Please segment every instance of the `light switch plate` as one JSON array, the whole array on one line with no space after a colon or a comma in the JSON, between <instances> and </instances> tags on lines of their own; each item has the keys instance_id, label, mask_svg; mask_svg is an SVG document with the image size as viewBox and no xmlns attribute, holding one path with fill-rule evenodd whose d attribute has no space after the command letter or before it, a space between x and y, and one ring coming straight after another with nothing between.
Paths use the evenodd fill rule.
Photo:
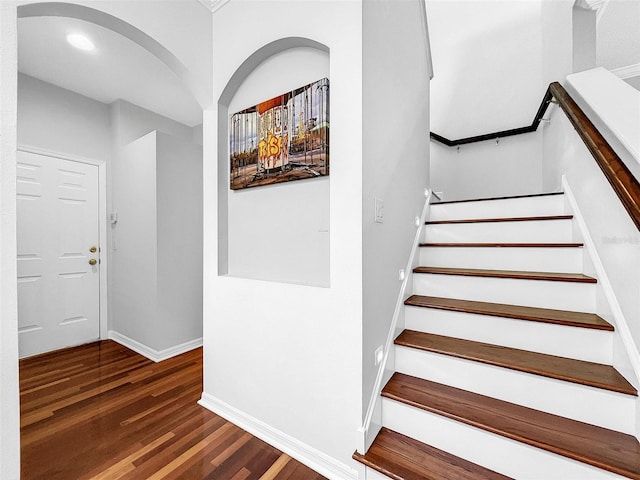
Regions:
<instances>
[{"instance_id":1,"label":"light switch plate","mask_svg":"<svg viewBox=\"0 0 640 480\"><path fill-rule=\"evenodd\" d=\"M374 198L374 221L377 223L383 223L384 218L384 214L383 210L384 208L384 204L383 200L378 198Z\"/></svg>"}]
</instances>

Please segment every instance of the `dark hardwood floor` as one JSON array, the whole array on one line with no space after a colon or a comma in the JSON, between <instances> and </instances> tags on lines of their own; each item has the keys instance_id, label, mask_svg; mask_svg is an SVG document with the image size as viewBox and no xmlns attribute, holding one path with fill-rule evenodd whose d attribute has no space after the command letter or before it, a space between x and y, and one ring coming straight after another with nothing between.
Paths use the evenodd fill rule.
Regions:
<instances>
[{"instance_id":1,"label":"dark hardwood floor","mask_svg":"<svg viewBox=\"0 0 640 480\"><path fill-rule=\"evenodd\" d=\"M156 364L112 341L103 341L22 360L20 365L21 407L21 458L22 480L130 479L303 480L323 480L322 476L196 403L202 391L202 349L198 349Z\"/></svg>"}]
</instances>

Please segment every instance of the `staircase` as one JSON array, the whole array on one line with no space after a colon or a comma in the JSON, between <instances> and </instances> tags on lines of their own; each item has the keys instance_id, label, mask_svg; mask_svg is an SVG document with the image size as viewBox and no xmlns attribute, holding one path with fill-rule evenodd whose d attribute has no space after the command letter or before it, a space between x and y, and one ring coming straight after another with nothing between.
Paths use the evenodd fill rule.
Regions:
<instances>
[{"instance_id":1,"label":"staircase","mask_svg":"<svg viewBox=\"0 0 640 480\"><path fill-rule=\"evenodd\" d=\"M572 216L565 214L565 201L561 192L528 196L439 203L432 205L420 251L420 266L414 270L412 295L405 301L405 328L395 341L395 372L382 391L382 429L366 454L354 453L354 458L367 466L367 479L500 479L573 480L621 478L640 479L640 445L634 435L637 390L613 367L613 326L596 314L597 279L583 274L583 244L575 242Z\"/></svg>"}]
</instances>

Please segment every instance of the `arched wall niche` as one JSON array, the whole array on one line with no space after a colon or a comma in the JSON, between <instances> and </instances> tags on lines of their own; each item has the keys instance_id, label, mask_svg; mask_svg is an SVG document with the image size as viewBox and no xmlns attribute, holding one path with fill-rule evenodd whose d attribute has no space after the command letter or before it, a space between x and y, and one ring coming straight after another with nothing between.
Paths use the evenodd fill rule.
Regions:
<instances>
[{"instance_id":1,"label":"arched wall niche","mask_svg":"<svg viewBox=\"0 0 640 480\"><path fill-rule=\"evenodd\" d=\"M45 16L71 18L85 21L113 31L127 38L140 46L156 57L168 67L180 79L202 108L210 106L210 96L204 88L200 85L192 74L176 56L159 42L135 26L113 15L84 5L62 2L40 2L25 4L17 7L17 18L40 17Z\"/></svg>"},{"instance_id":2,"label":"arched wall niche","mask_svg":"<svg viewBox=\"0 0 640 480\"><path fill-rule=\"evenodd\" d=\"M229 129L229 116L235 112L293 88L301 86L324 77L329 77L329 47L319 42L305 37L286 37L268 43L246 58L231 76L219 98L217 118L218 218L218 274L254 279L322 286L329 286L329 178L325 177L243 190L231 191L229 187L229 163L228 159ZM274 227L273 234L283 239L311 244L310 255L316 255L315 260L310 262L301 259L300 263L287 267L285 260L279 268L265 260L250 266L239 260L237 240L245 237L237 231L240 217L252 216L246 206L254 203L280 209L287 205L298 205L303 198L309 199L309 216L315 220L302 220L300 212L286 212L294 216L282 229L287 230L295 224L298 229L290 233L291 237ZM303 80L277 78L287 60L296 59L296 68L307 73ZM271 84L263 93L255 94L263 77ZM246 104L247 92L256 102ZM292 255L302 257L303 253L294 251ZM263 227L272 228L267 219ZM265 219L253 218L258 221Z\"/></svg>"}]
</instances>

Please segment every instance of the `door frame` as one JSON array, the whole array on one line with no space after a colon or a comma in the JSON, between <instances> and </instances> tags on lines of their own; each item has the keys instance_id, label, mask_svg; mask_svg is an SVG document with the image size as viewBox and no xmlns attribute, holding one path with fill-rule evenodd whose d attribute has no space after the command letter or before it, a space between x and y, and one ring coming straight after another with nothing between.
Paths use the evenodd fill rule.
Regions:
<instances>
[{"instance_id":1,"label":"door frame","mask_svg":"<svg viewBox=\"0 0 640 480\"><path fill-rule=\"evenodd\" d=\"M17 151L56 158L64 160L96 166L98 167L98 212L100 256L99 293L99 329L100 339L104 340L108 338L108 276L109 254L107 228L107 162L103 160L97 160L84 157L57 152L50 150L23 144L18 144Z\"/></svg>"}]
</instances>

